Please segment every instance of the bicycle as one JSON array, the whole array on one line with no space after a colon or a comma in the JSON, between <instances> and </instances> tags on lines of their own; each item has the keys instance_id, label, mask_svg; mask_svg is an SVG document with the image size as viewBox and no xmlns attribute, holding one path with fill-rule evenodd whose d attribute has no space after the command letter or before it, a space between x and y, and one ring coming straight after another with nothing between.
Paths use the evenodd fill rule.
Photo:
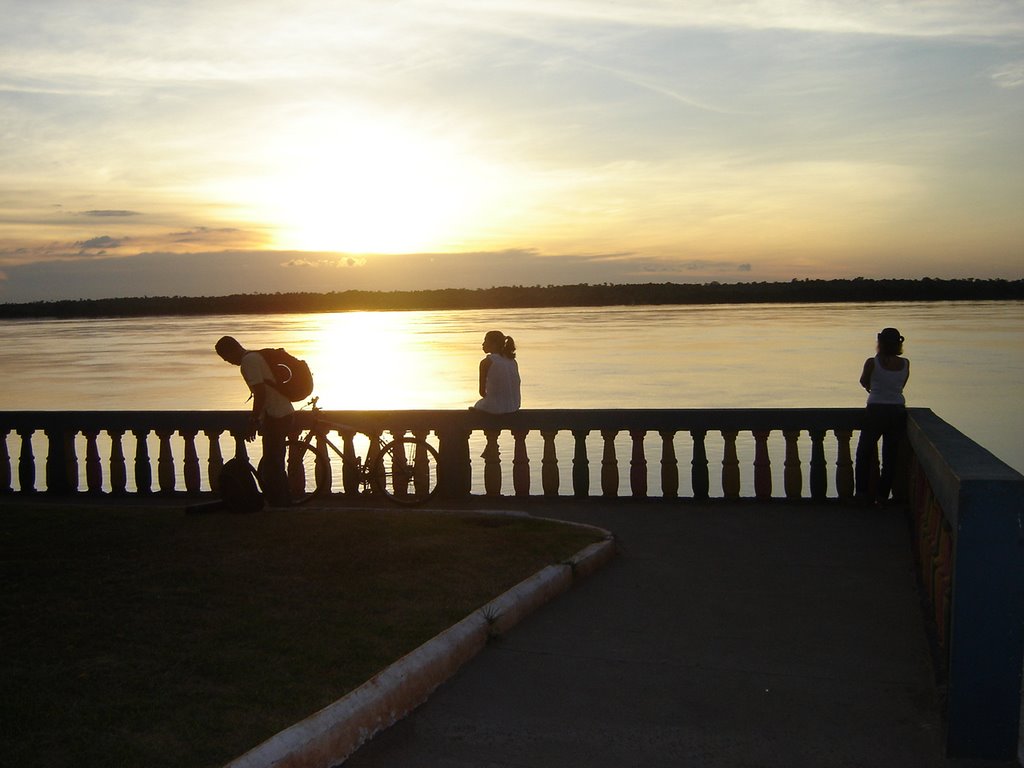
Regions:
<instances>
[{"instance_id":1,"label":"bicycle","mask_svg":"<svg viewBox=\"0 0 1024 768\"><path fill-rule=\"evenodd\" d=\"M380 495L392 502L403 505L423 504L437 492L437 472L439 456L435 448L421 438L403 435L387 441L380 434L369 435L370 444L365 463L351 448L351 442L347 440L344 451L328 438L329 431L354 434L358 431L355 427L326 421L316 416L321 410L318 406L318 397L313 397L308 403L312 415L311 426L287 441L287 467L290 491L294 503L302 503L331 494L334 475L331 464L330 450L341 460L345 488L360 494Z\"/></svg>"}]
</instances>

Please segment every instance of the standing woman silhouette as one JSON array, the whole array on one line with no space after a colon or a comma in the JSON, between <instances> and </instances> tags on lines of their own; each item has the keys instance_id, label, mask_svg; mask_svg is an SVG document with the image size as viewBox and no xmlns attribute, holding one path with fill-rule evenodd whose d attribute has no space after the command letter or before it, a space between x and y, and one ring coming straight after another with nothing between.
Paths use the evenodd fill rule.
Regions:
<instances>
[{"instance_id":1,"label":"standing woman silhouette","mask_svg":"<svg viewBox=\"0 0 1024 768\"><path fill-rule=\"evenodd\" d=\"M515 341L498 330L492 330L485 335L482 348L487 355L481 360L479 368L479 391L481 398L472 408L494 414L503 414L518 411L521 405L521 383L516 355Z\"/></svg>"},{"instance_id":2,"label":"standing woman silhouette","mask_svg":"<svg viewBox=\"0 0 1024 768\"><path fill-rule=\"evenodd\" d=\"M899 444L905 433L906 419L904 388L910 375L910 361L902 356L904 338L897 329L889 327L877 334L877 355L866 360L859 382L868 392L865 421L856 452L856 494L859 499L876 504L887 500L891 491ZM881 469L876 492L872 492L873 459L880 437L882 441Z\"/></svg>"}]
</instances>

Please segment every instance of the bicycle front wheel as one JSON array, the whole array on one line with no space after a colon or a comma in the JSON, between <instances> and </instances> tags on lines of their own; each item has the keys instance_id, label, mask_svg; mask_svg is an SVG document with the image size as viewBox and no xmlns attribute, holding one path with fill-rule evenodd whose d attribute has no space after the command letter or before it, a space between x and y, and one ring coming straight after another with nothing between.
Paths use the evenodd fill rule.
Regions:
<instances>
[{"instance_id":1,"label":"bicycle front wheel","mask_svg":"<svg viewBox=\"0 0 1024 768\"><path fill-rule=\"evenodd\" d=\"M324 449L304 440L288 440L288 462L287 467L290 493L293 504L301 504L318 497L326 497L331 492L331 470L329 456Z\"/></svg>"},{"instance_id":2,"label":"bicycle front wheel","mask_svg":"<svg viewBox=\"0 0 1024 768\"><path fill-rule=\"evenodd\" d=\"M405 436L398 438L386 444L375 461L370 473L371 481L375 490L395 503L410 505L424 503L437 492L437 472L439 457L433 446L418 438Z\"/></svg>"}]
</instances>

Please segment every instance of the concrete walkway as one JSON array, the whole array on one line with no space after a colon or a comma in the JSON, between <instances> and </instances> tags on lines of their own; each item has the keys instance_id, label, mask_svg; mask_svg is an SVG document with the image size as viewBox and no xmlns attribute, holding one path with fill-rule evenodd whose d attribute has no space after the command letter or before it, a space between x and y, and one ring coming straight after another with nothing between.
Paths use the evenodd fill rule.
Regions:
<instances>
[{"instance_id":1,"label":"concrete walkway","mask_svg":"<svg viewBox=\"0 0 1024 768\"><path fill-rule=\"evenodd\" d=\"M532 501L520 507L532 514L594 524L615 532L622 551L609 565L542 608L472 660L416 711L369 742L345 762L346 768L490 768L720 766L797 767L864 766L901 768L968 765L943 759L938 699L912 566L909 529L900 511L802 503L664 504L591 500L544 505Z\"/></svg>"}]
</instances>

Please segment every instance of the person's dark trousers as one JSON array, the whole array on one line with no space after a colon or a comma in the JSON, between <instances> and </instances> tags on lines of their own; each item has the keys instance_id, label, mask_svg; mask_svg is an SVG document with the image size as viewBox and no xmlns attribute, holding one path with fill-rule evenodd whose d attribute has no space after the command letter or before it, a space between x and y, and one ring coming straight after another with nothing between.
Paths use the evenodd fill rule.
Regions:
<instances>
[{"instance_id":1,"label":"person's dark trousers","mask_svg":"<svg viewBox=\"0 0 1024 768\"><path fill-rule=\"evenodd\" d=\"M900 443L906 431L906 411L903 405L892 405L872 404L867 406L865 420L856 451L856 465L855 469L856 495L861 499L887 501L892 488L893 475L896 466ZM876 492L872 493L873 467L879 438L882 442L882 451L878 481Z\"/></svg>"},{"instance_id":2,"label":"person's dark trousers","mask_svg":"<svg viewBox=\"0 0 1024 768\"><path fill-rule=\"evenodd\" d=\"M264 417L262 433L263 458L261 462L261 479L264 484L264 493L269 506L288 506L290 502L289 486L286 467L286 442L293 429L294 416L290 414L280 418Z\"/></svg>"}]
</instances>

